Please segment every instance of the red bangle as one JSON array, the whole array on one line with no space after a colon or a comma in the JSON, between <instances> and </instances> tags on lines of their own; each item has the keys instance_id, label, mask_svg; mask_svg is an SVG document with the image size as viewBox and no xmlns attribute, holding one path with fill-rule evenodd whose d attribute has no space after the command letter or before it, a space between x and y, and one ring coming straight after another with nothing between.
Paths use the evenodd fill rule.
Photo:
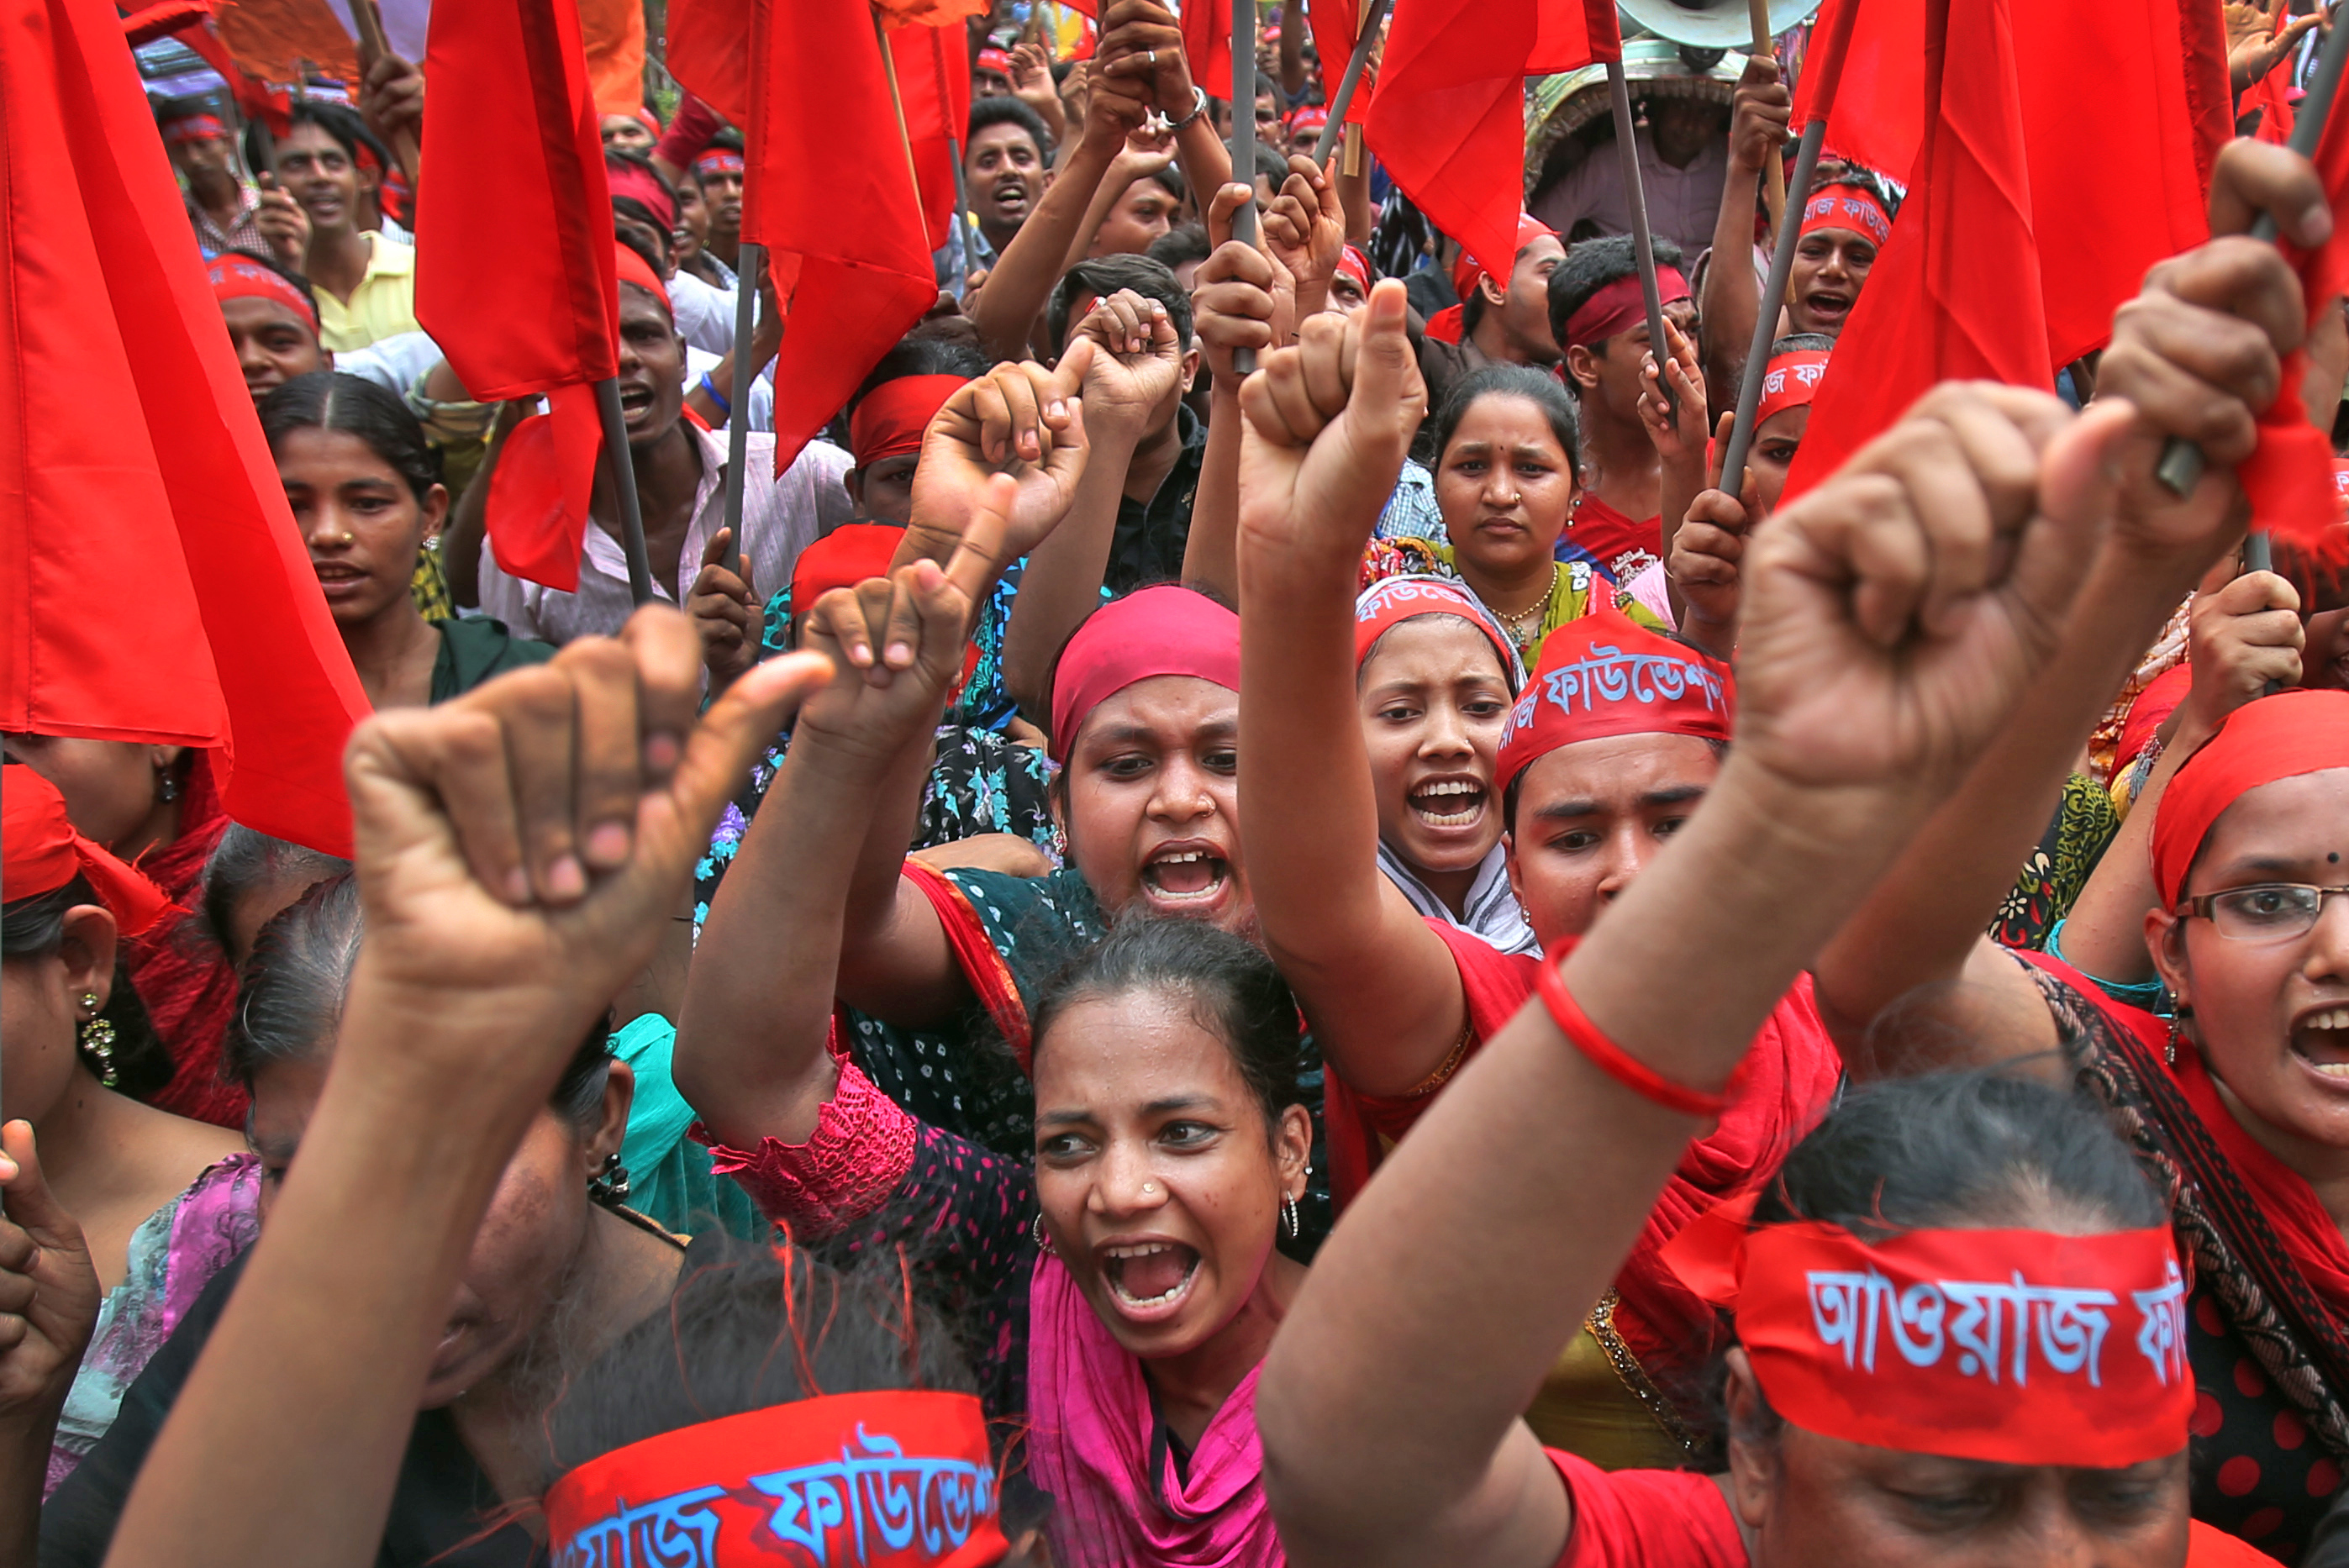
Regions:
<instances>
[{"instance_id":1,"label":"red bangle","mask_svg":"<svg viewBox=\"0 0 2349 1568\"><path fill-rule=\"evenodd\" d=\"M1717 1119L1726 1109L1744 1070L1742 1063L1727 1091L1711 1094L1669 1080L1623 1051L1588 1017L1564 985L1557 953L1554 951L1542 958L1537 989L1551 1018L1570 1043L1598 1068L1636 1094L1671 1111L1699 1119Z\"/></svg>"}]
</instances>

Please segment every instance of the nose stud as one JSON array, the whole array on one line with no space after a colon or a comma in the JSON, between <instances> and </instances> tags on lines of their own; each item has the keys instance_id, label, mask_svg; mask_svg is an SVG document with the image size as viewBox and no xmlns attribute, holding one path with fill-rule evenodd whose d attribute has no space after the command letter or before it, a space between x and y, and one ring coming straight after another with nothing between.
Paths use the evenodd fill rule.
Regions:
<instances>
[{"instance_id":1,"label":"nose stud","mask_svg":"<svg viewBox=\"0 0 2349 1568\"><path fill-rule=\"evenodd\" d=\"M1141 1187L1142 1193L1145 1195L1154 1195L1157 1191L1156 1184L1146 1181Z\"/></svg>"}]
</instances>

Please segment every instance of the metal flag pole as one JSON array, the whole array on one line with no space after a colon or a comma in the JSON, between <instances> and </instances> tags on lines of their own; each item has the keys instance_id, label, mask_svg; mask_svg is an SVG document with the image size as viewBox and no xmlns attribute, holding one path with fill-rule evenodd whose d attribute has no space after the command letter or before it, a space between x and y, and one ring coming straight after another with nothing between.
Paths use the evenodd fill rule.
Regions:
<instances>
[{"instance_id":1,"label":"metal flag pole","mask_svg":"<svg viewBox=\"0 0 2349 1568\"><path fill-rule=\"evenodd\" d=\"M1329 116L1314 151L1315 163L1326 166L1341 139L1348 113L1369 59L1375 47L1380 28L1392 0L1373 0L1328 109Z\"/></svg>"},{"instance_id":2,"label":"metal flag pole","mask_svg":"<svg viewBox=\"0 0 2349 1568\"><path fill-rule=\"evenodd\" d=\"M1253 247L1258 241L1258 217L1254 196L1256 146L1254 105L1256 99L1255 0L1231 0L1231 132L1228 146L1234 181L1249 187L1250 196L1233 216L1233 237ZM1243 378L1256 370L1257 356L1253 349L1240 348L1233 353L1234 374Z\"/></svg>"},{"instance_id":3,"label":"metal flag pole","mask_svg":"<svg viewBox=\"0 0 2349 1568\"><path fill-rule=\"evenodd\" d=\"M1613 110L1622 181L1629 207L1635 263L1641 286L1652 350L1659 370L1659 387L1669 412L1676 412L1676 401L1662 369L1670 358L1648 217L1634 138L1635 129L1627 77L1619 57L1607 62L1606 68Z\"/></svg>"},{"instance_id":4,"label":"metal flag pole","mask_svg":"<svg viewBox=\"0 0 2349 1568\"><path fill-rule=\"evenodd\" d=\"M642 517L616 377L594 383L603 437L603 454L620 509L623 547L626 553L634 603L642 606L654 597Z\"/></svg>"},{"instance_id":5,"label":"metal flag pole","mask_svg":"<svg viewBox=\"0 0 2349 1568\"><path fill-rule=\"evenodd\" d=\"M732 349L733 377L727 420L729 458L724 487L722 526L731 531L727 566L739 577L743 574L745 553L741 527L746 476L750 389L757 377L757 368L750 365L750 346L755 333L758 295L765 262L765 246L744 240L738 246L737 296Z\"/></svg>"}]
</instances>

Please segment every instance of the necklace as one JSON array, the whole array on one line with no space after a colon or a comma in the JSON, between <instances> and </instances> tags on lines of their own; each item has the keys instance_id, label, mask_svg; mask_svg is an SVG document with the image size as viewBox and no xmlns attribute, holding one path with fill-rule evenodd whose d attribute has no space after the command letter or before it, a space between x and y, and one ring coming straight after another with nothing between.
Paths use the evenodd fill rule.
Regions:
<instances>
[{"instance_id":1,"label":"necklace","mask_svg":"<svg viewBox=\"0 0 2349 1568\"><path fill-rule=\"evenodd\" d=\"M1522 651L1538 632L1542 615L1546 612L1556 591L1560 564L1554 562L1551 581L1541 596L1526 609L1515 614L1501 612L1495 606L1495 612L1509 634L1512 640Z\"/></svg>"}]
</instances>

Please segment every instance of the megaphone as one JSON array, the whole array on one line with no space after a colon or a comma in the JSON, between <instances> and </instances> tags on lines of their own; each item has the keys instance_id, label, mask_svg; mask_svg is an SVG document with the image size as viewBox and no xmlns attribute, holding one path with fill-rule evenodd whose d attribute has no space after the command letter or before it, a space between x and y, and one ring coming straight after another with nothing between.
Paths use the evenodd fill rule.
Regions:
<instances>
[{"instance_id":1,"label":"megaphone","mask_svg":"<svg viewBox=\"0 0 2349 1568\"><path fill-rule=\"evenodd\" d=\"M1617 0L1627 37L1637 28L1670 41L1702 49L1747 50L1754 44L1748 0ZM1822 0L1771 0L1768 9L1770 35L1774 37L1809 19L1818 9Z\"/></svg>"}]
</instances>

